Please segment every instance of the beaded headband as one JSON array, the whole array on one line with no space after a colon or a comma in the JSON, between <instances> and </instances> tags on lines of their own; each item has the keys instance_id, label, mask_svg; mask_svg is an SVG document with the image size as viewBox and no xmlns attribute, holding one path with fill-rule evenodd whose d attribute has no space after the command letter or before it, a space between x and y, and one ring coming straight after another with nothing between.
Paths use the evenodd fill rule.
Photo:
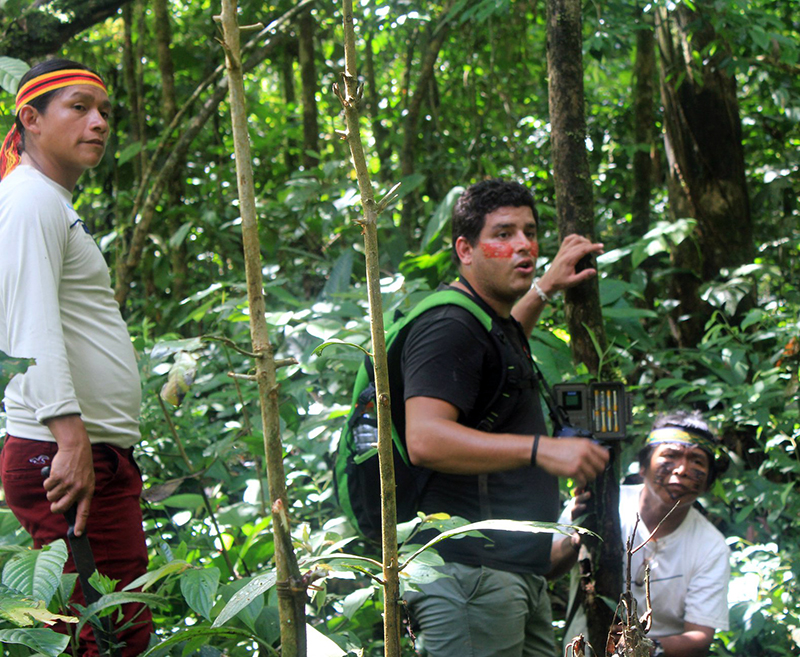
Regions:
<instances>
[{"instance_id":1,"label":"beaded headband","mask_svg":"<svg viewBox=\"0 0 800 657\"><path fill-rule=\"evenodd\" d=\"M649 434L644 444L678 443L695 446L699 447L713 456L717 452L718 442L707 434L701 434L673 427L665 427L656 429Z\"/></svg>"}]
</instances>

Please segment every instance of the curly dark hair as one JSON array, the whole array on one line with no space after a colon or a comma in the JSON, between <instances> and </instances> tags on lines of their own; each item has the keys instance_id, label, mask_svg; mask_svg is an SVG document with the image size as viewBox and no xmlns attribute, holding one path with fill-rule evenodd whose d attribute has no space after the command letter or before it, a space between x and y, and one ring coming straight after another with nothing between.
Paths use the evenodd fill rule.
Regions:
<instances>
[{"instance_id":1,"label":"curly dark hair","mask_svg":"<svg viewBox=\"0 0 800 657\"><path fill-rule=\"evenodd\" d=\"M502 207L529 207L532 211L534 219L538 226L538 214L535 207L533 196L529 189L520 183L498 179L490 179L473 184L464 191L455 204L452 214L452 259L457 267L460 263L456 250L456 240L463 236L471 245L475 245L485 222L486 215Z\"/></svg>"},{"instance_id":2,"label":"curly dark hair","mask_svg":"<svg viewBox=\"0 0 800 657\"><path fill-rule=\"evenodd\" d=\"M699 411L676 411L659 415L655 420L650 431L667 427L681 429L691 433L699 434L717 443L717 439ZM715 454L705 451L709 456L709 470L707 482L707 488L711 487L717 477L725 468L720 468L719 460ZM649 467L652 454L657 444L649 444L642 447L638 454L638 460L640 467L646 471Z\"/></svg>"},{"instance_id":3,"label":"curly dark hair","mask_svg":"<svg viewBox=\"0 0 800 657\"><path fill-rule=\"evenodd\" d=\"M30 80L41 75L61 70L72 69L84 70L98 74L90 68L84 65L74 61L66 59L50 59L37 64L28 70L21 79L19 85L20 88ZM32 100L27 104L35 108L40 114L44 114L48 106L57 95L64 91L63 88L47 92ZM21 149L24 150L25 142L25 130L18 116L15 120L16 127L21 137Z\"/></svg>"}]
</instances>

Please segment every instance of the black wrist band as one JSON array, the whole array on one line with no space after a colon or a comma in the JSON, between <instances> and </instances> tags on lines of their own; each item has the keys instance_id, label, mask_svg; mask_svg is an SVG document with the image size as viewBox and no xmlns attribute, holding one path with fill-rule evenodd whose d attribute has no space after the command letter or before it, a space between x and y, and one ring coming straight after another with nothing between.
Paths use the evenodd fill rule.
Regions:
<instances>
[{"instance_id":1,"label":"black wrist band","mask_svg":"<svg viewBox=\"0 0 800 657\"><path fill-rule=\"evenodd\" d=\"M536 467L537 458L537 454L540 437L540 434L535 434L531 454L531 458L530 462L532 467Z\"/></svg>"}]
</instances>

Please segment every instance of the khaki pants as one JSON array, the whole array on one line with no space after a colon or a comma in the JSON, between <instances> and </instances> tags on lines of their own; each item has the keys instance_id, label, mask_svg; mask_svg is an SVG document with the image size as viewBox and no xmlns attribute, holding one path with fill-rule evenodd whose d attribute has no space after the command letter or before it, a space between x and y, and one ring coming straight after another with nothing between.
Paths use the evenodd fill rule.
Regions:
<instances>
[{"instance_id":1,"label":"khaki pants","mask_svg":"<svg viewBox=\"0 0 800 657\"><path fill-rule=\"evenodd\" d=\"M421 629L421 646L426 654L432 657L555 657L556 651L552 622L552 612L545 579L538 575L510 573L485 567L472 567L452 562L438 568L445 576L420 587L423 592L407 592L405 596L411 615Z\"/></svg>"}]
</instances>

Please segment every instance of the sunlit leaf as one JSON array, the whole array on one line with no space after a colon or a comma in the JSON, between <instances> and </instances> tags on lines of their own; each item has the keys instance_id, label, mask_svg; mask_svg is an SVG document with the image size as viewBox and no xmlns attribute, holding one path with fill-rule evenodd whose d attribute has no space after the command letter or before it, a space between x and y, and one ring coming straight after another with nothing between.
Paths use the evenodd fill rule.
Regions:
<instances>
[{"instance_id":1,"label":"sunlit leaf","mask_svg":"<svg viewBox=\"0 0 800 657\"><path fill-rule=\"evenodd\" d=\"M154 571L148 572L131 582L121 590L128 591L139 588L143 591L145 591L158 581L174 573L180 573L192 567L184 560L177 559L165 564Z\"/></svg>"},{"instance_id":2,"label":"sunlit leaf","mask_svg":"<svg viewBox=\"0 0 800 657\"><path fill-rule=\"evenodd\" d=\"M235 616L243 609L249 605L253 600L274 586L277 580L277 573L273 571L256 577L234 594L219 614L213 623L212 627L219 627Z\"/></svg>"},{"instance_id":3,"label":"sunlit leaf","mask_svg":"<svg viewBox=\"0 0 800 657\"><path fill-rule=\"evenodd\" d=\"M355 613L361 608L365 602L373 596L375 592L375 588L371 586L353 591L342 600L342 607L343 613L346 618L352 618Z\"/></svg>"},{"instance_id":4,"label":"sunlit leaf","mask_svg":"<svg viewBox=\"0 0 800 657\"><path fill-rule=\"evenodd\" d=\"M57 614L50 612L43 601L17 594L7 588L0 592L0 619L4 619L19 627L31 627L37 621L50 625L58 621L77 623L78 619L74 617Z\"/></svg>"}]
</instances>

